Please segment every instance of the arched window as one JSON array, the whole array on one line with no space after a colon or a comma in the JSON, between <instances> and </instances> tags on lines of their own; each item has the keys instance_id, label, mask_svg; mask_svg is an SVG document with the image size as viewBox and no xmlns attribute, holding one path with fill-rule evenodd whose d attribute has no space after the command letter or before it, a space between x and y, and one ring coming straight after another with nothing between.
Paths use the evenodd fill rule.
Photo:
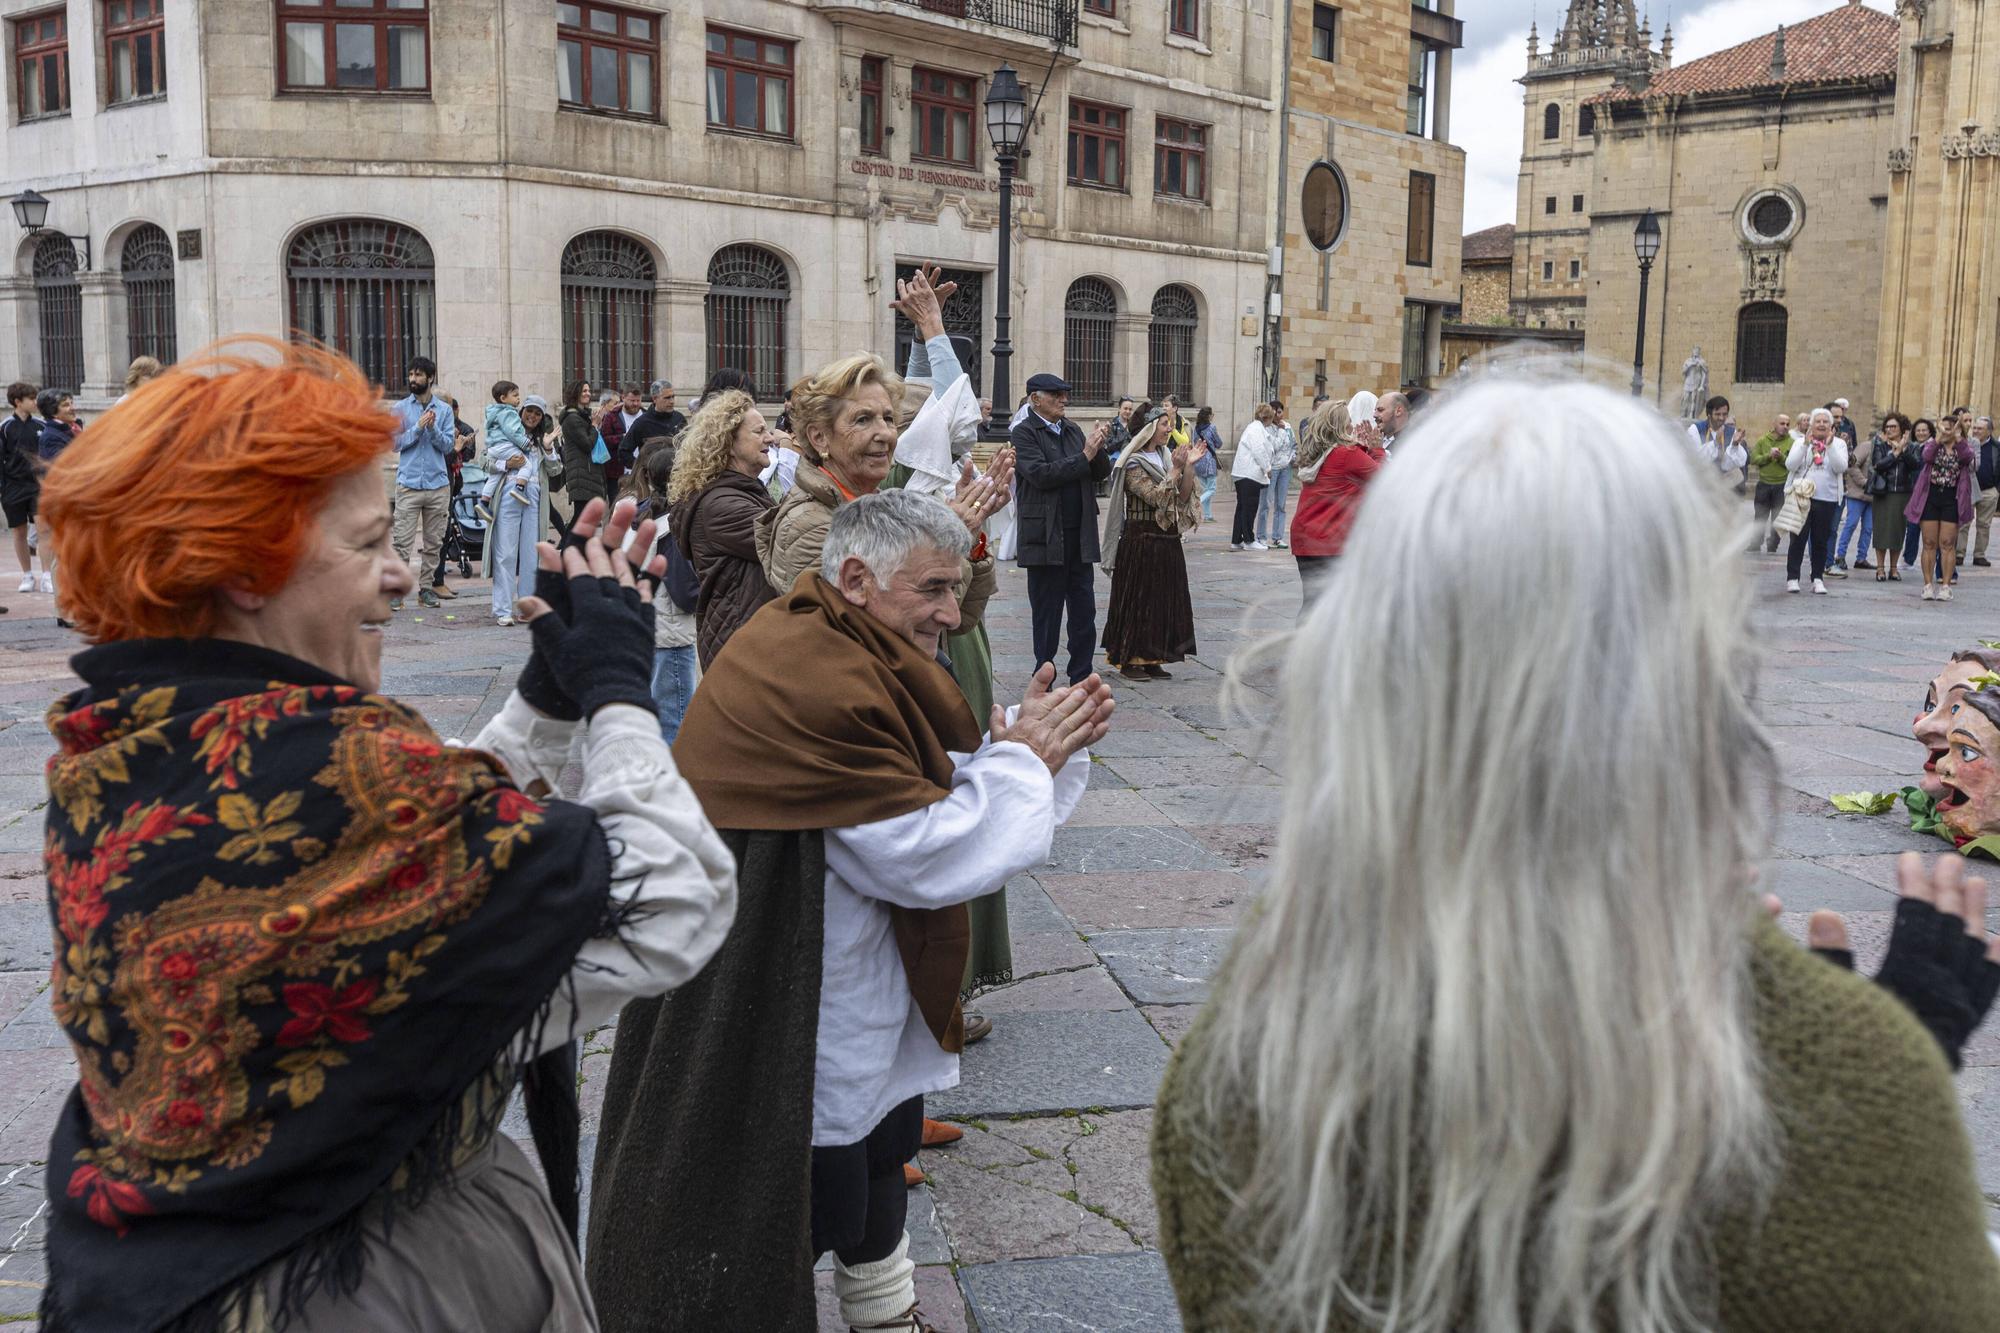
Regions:
<instances>
[{"instance_id":1,"label":"arched window","mask_svg":"<svg viewBox=\"0 0 2000 1333\"><path fill-rule=\"evenodd\" d=\"M1560 107L1556 104L1550 104L1545 107L1543 130L1543 136L1545 140L1554 140L1560 138L1561 128L1561 114Z\"/></svg>"},{"instance_id":2,"label":"arched window","mask_svg":"<svg viewBox=\"0 0 2000 1333\"><path fill-rule=\"evenodd\" d=\"M577 236L566 245L561 260L561 288L563 319L563 380L585 380L603 391L644 384L652 378L653 315L656 285L656 266L647 248L629 236L599 230Z\"/></svg>"},{"instance_id":3,"label":"arched window","mask_svg":"<svg viewBox=\"0 0 2000 1333\"><path fill-rule=\"evenodd\" d=\"M1117 297L1109 285L1099 278L1087 277L1076 279L1067 290L1064 312L1064 379L1072 386L1072 396L1081 403L1093 406L1111 403L1114 322L1117 314Z\"/></svg>"},{"instance_id":4,"label":"arched window","mask_svg":"<svg viewBox=\"0 0 2000 1333\"><path fill-rule=\"evenodd\" d=\"M1586 105L1579 110L1578 131L1579 136L1588 136L1594 134L1595 116L1595 111L1594 107Z\"/></svg>"},{"instance_id":5,"label":"arched window","mask_svg":"<svg viewBox=\"0 0 2000 1333\"><path fill-rule=\"evenodd\" d=\"M1760 301L1743 307L1739 314L1737 337L1736 379L1737 383L1777 383L1785 380L1788 336L1788 312L1781 304Z\"/></svg>"},{"instance_id":6,"label":"arched window","mask_svg":"<svg viewBox=\"0 0 2000 1333\"><path fill-rule=\"evenodd\" d=\"M1195 395L1195 350L1199 323L1198 304L1193 293L1184 286L1171 285L1160 288L1152 302L1148 341L1148 396L1156 401L1172 395L1180 405L1191 405Z\"/></svg>"},{"instance_id":7,"label":"arched window","mask_svg":"<svg viewBox=\"0 0 2000 1333\"><path fill-rule=\"evenodd\" d=\"M401 385L411 358L435 355L435 269L432 248L418 232L397 223L351 217L321 224L303 231L292 241L286 260L293 336L316 339L354 359L373 383Z\"/></svg>"},{"instance_id":8,"label":"arched window","mask_svg":"<svg viewBox=\"0 0 2000 1333\"><path fill-rule=\"evenodd\" d=\"M173 247L166 233L154 224L143 224L132 231L122 247L120 268L125 293L129 360L149 355L168 365L176 361L175 272Z\"/></svg>"},{"instance_id":9,"label":"arched window","mask_svg":"<svg viewBox=\"0 0 2000 1333\"><path fill-rule=\"evenodd\" d=\"M33 259L33 274L36 287L43 387L78 391L83 378L83 342L81 332L81 291L76 269L77 255L69 238L51 233L37 243Z\"/></svg>"},{"instance_id":10,"label":"arched window","mask_svg":"<svg viewBox=\"0 0 2000 1333\"><path fill-rule=\"evenodd\" d=\"M722 248L710 261L708 272L710 288L706 301L709 373L725 367L743 370L753 381L759 401L778 401L787 388L786 327L790 289L787 268L777 255L756 245L740 244Z\"/></svg>"}]
</instances>

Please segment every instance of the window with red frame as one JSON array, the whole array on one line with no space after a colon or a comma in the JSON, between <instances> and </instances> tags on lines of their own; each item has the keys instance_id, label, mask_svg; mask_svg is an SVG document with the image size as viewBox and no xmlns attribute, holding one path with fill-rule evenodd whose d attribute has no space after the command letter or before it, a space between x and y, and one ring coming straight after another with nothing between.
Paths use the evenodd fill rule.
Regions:
<instances>
[{"instance_id":1,"label":"window with red frame","mask_svg":"<svg viewBox=\"0 0 2000 1333\"><path fill-rule=\"evenodd\" d=\"M793 135L794 43L711 25L707 31L707 121L711 128L791 139Z\"/></svg>"},{"instance_id":2,"label":"window with red frame","mask_svg":"<svg viewBox=\"0 0 2000 1333\"><path fill-rule=\"evenodd\" d=\"M1084 0L1083 7L1086 11L1108 17L1115 17L1116 11L1116 0Z\"/></svg>"},{"instance_id":3,"label":"window with red frame","mask_svg":"<svg viewBox=\"0 0 2000 1333\"><path fill-rule=\"evenodd\" d=\"M166 73L164 63L164 0L104 0L104 25L109 104L114 105L161 96L166 92Z\"/></svg>"},{"instance_id":4,"label":"window with red frame","mask_svg":"<svg viewBox=\"0 0 2000 1333\"><path fill-rule=\"evenodd\" d=\"M1207 126L1160 116L1156 121L1155 164L1155 189L1159 195L1200 201L1206 199L1207 179L1205 160Z\"/></svg>"},{"instance_id":5,"label":"window with red frame","mask_svg":"<svg viewBox=\"0 0 2000 1333\"><path fill-rule=\"evenodd\" d=\"M1200 0L1169 0L1169 25L1172 32L1179 35L1196 38L1200 36Z\"/></svg>"},{"instance_id":6,"label":"window with red frame","mask_svg":"<svg viewBox=\"0 0 2000 1333\"><path fill-rule=\"evenodd\" d=\"M915 132L911 149L912 158L970 166L974 156L975 81L966 77L919 67L912 70L911 102Z\"/></svg>"},{"instance_id":7,"label":"window with red frame","mask_svg":"<svg viewBox=\"0 0 2000 1333\"><path fill-rule=\"evenodd\" d=\"M558 33L558 98L565 107L650 117L657 117L658 18L655 14L595 3L558 2L556 6Z\"/></svg>"},{"instance_id":8,"label":"window with red frame","mask_svg":"<svg viewBox=\"0 0 2000 1333\"><path fill-rule=\"evenodd\" d=\"M862 57L859 88L860 98L860 150L866 155L881 155L883 151L884 63L881 57Z\"/></svg>"},{"instance_id":9,"label":"window with red frame","mask_svg":"<svg viewBox=\"0 0 2000 1333\"><path fill-rule=\"evenodd\" d=\"M327 91L347 93L420 93L429 91L428 0L337 0L331 11L319 0L277 0L277 14L281 52L280 89L295 92Z\"/></svg>"},{"instance_id":10,"label":"window with red frame","mask_svg":"<svg viewBox=\"0 0 2000 1333\"><path fill-rule=\"evenodd\" d=\"M57 10L16 19L13 24L19 117L23 121L69 113L69 69L65 12Z\"/></svg>"},{"instance_id":11,"label":"window with red frame","mask_svg":"<svg viewBox=\"0 0 2000 1333\"><path fill-rule=\"evenodd\" d=\"M1126 136L1127 111L1122 108L1071 99L1069 114L1068 147L1068 181L1074 184L1121 190L1125 188Z\"/></svg>"}]
</instances>

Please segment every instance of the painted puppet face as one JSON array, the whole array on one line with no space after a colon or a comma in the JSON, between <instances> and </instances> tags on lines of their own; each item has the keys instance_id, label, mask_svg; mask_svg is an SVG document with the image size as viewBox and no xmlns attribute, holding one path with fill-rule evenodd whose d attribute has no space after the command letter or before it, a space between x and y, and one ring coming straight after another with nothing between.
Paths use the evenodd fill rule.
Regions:
<instances>
[{"instance_id":1,"label":"painted puppet face","mask_svg":"<svg viewBox=\"0 0 2000 1333\"><path fill-rule=\"evenodd\" d=\"M1944 788L1938 809L1940 820L1957 844L2000 831L2000 729L1978 708L1961 704L1951 716L1944 756L1937 761L1937 774Z\"/></svg>"},{"instance_id":2,"label":"painted puppet face","mask_svg":"<svg viewBox=\"0 0 2000 1333\"><path fill-rule=\"evenodd\" d=\"M1935 799L1942 797L1943 789L1936 767L1946 751L1948 733L1953 721L1952 714L1973 677L1982 674L1984 668L1976 661L1951 662L1931 683L1922 710L1914 720L1912 729L1915 739L1927 749L1924 767L1919 780L1920 789Z\"/></svg>"}]
</instances>

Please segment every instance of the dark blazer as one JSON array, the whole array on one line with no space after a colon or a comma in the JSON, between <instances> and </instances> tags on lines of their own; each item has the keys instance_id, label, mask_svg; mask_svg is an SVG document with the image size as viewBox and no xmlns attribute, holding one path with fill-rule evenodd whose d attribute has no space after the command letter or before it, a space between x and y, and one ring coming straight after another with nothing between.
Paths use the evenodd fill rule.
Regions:
<instances>
[{"instance_id":1,"label":"dark blazer","mask_svg":"<svg viewBox=\"0 0 2000 1333\"><path fill-rule=\"evenodd\" d=\"M1022 566L1063 565L1067 534L1064 528L1062 494L1071 487L1079 497L1082 526L1078 542L1083 563L1094 564L1100 559L1098 512L1095 485L1110 478L1112 464L1108 447L1091 459L1084 456L1085 435L1079 426L1065 417L1059 440L1041 419L1031 411L1009 434L1016 456L1017 562Z\"/></svg>"}]
</instances>

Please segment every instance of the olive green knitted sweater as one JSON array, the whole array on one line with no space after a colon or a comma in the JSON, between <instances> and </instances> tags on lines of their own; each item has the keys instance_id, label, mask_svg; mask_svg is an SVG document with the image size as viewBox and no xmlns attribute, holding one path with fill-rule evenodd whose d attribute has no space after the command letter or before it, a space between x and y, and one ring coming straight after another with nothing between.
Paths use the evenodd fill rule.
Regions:
<instances>
[{"instance_id":1,"label":"olive green knitted sweater","mask_svg":"<svg viewBox=\"0 0 2000 1333\"><path fill-rule=\"evenodd\" d=\"M1949 1068L1934 1041L1900 1002L1871 982L1823 961L1765 922L1756 931L1752 957L1756 1028L1782 1144L1780 1174L1760 1225L1744 1213L1720 1217L1713 1238L1721 1305L1716 1327L1729 1333L1987 1333L2000 1329L2000 1263L1987 1240L1987 1217ZM1225 1193L1193 1165L1195 1136L1204 1134L1189 1065L1212 1029L1204 1013L1181 1044L1159 1094L1152 1152L1161 1246L1189 1333L1267 1333L1274 1326L1240 1308L1254 1278ZM1256 1146L1247 1109L1222 1147L1235 1184L1248 1179ZM1364 1325L1337 1317L1327 1333L1363 1330Z\"/></svg>"}]
</instances>

